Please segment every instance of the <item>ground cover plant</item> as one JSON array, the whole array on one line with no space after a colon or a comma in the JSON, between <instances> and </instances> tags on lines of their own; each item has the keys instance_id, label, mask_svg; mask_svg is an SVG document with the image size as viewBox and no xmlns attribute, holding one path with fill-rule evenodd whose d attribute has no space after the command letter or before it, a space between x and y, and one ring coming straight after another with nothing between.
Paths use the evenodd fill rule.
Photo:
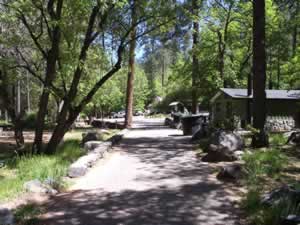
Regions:
<instances>
[{"instance_id":1,"label":"ground cover plant","mask_svg":"<svg viewBox=\"0 0 300 225\"><path fill-rule=\"evenodd\" d=\"M270 147L261 149L252 149L244 155L243 159L245 163L244 167L246 172L244 183L247 188L247 192L242 203L242 208L244 209L247 216L247 220L249 224L264 225L280 225L283 219L288 215L300 215L299 207L299 202L294 201L287 197L284 197L274 204L270 206L265 204L262 200L264 196L276 188L280 188L284 185L293 187L296 191L300 189L297 180L299 180L298 173L300 168L298 155L299 149L294 146L285 145L287 137L279 133L270 135Z\"/></svg>"}]
</instances>

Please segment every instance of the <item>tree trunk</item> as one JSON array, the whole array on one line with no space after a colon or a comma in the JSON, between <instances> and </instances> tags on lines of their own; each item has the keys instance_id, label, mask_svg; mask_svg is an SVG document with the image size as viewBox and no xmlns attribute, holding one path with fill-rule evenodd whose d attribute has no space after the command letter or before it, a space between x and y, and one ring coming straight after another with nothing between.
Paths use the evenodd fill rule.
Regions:
<instances>
[{"instance_id":1,"label":"tree trunk","mask_svg":"<svg viewBox=\"0 0 300 225\"><path fill-rule=\"evenodd\" d=\"M8 75L5 70L1 71L0 69L0 88L1 92L0 93L2 99L3 99L5 110L5 117L8 119L7 113L11 118L14 129L14 135L16 143L18 149L22 148L24 146L23 127L23 123L22 118L24 115L24 110L21 110L20 97L20 91L21 93L19 82L21 81L17 81L18 83L17 93L15 92L15 88L10 85L8 81Z\"/></svg>"},{"instance_id":2,"label":"tree trunk","mask_svg":"<svg viewBox=\"0 0 300 225\"><path fill-rule=\"evenodd\" d=\"M247 124L251 124L252 120L252 115L251 102L252 102L250 97L252 94L252 87L253 89L252 80L252 76L251 71L248 75L247 86L247 97L248 95L247 104L246 110L247 114Z\"/></svg>"},{"instance_id":3,"label":"tree trunk","mask_svg":"<svg viewBox=\"0 0 300 225\"><path fill-rule=\"evenodd\" d=\"M19 149L23 147L25 143L24 140L23 131L23 127L22 122L20 118L18 118L13 122L14 126L14 135L17 147L18 149L19 147Z\"/></svg>"},{"instance_id":4,"label":"tree trunk","mask_svg":"<svg viewBox=\"0 0 300 225\"><path fill-rule=\"evenodd\" d=\"M298 41L298 27L299 25L296 21L293 29L292 38L292 56L295 56L296 54L297 47ZM295 12L294 19L296 19L298 15L300 7L300 5L299 1L296 1L296 7Z\"/></svg>"},{"instance_id":5,"label":"tree trunk","mask_svg":"<svg viewBox=\"0 0 300 225\"><path fill-rule=\"evenodd\" d=\"M42 94L39 100L39 108L37 116L35 133L35 137L34 142L32 147L32 151L35 153L41 153L42 151L43 137L43 133L45 126L45 118L47 114L47 111L50 93L50 88L52 83L55 78L56 74L56 63L58 55L58 45L56 49L50 50L49 55L47 61L46 73L46 77L43 89Z\"/></svg>"},{"instance_id":6,"label":"tree trunk","mask_svg":"<svg viewBox=\"0 0 300 225\"><path fill-rule=\"evenodd\" d=\"M135 61L135 57L136 39L135 41L136 35L136 29L135 26L131 32L131 39L129 53L129 67L127 85L126 107L125 126L127 128L132 128L133 106L134 84L134 79ZM133 0L132 3L133 4L132 9L132 16L131 14L132 20L131 22L133 26L135 24L137 20L136 9L136 0Z\"/></svg>"},{"instance_id":7,"label":"tree trunk","mask_svg":"<svg viewBox=\"0 0 300 225\"><path fill-rule=\"evenodd\" d=\"M253 147L262 147L268 145L264 129L266 117L266 94L265 90L266 82L266 61L265 38L265 0L253 0L253 127L259 130L259 134L254 136L252 140Z\"/></svg>"},{"instance_id":8,"label":"tree trunk","mask_svg":"<svg viewBox=\"0 0 300 225\"><path fill-rule=\"evenodd\" d=\"M30 96L30 80L28 72L27 75L27 83L26 81L27 85L26 89L27 93L27 97L26 95L27 99L27 113L31 113L31 109Z\"/></svg>"},{"instance_id":9,"label":"tree trunk","mask_svg":"<svg viewBox=\"0 0 300 225\"><path fill-rule=\"evenodd\" d=\"M197 53L197 51L199 43L199 23L198 19L200 7L198 1L199 0L192 0L192 9L194 18L193 23L193 42L192 61L192 113L195 114L198 112L198 105L197 86L197 78L199 75L199 61Z\"/></svg>"},{"instance_id":10,"label":"tree trunk","mask_svg":"<svg viewBox=\"0 0 300 225\"><path fill-rule=\"evenodd\" d=\"M39 108L37 116L34 142L32 148L32 152L40 153L42 152L43 138L43 133L45 126L45 118L47 114L47 111L50 93L50 89L54 80L56 76L56 64L59 57L60 44L61 38L61 30L60 25L55 25L52 31L51 43L51 47L47 54L45 78L42 94L39 101ZM52 21L59 21L61 17L63 5L63 0L57 1L56 8L53 4L48 5L48 10Z\"/></svg>"},{"instance_id":11,"label":"tree trunk","mask_svg":"<svg viewBox=\"0 0 300 225\"><path fill-rule=\"evenodd\" d=\"M281 73L280 62L279 51L277 54L277 88L279 91L280 87L280 81Z\"/></svg>"},{"instance_id":12,"label":"tree trunk","mask_svg":"<svg viewBox=\"0 0 300 225\"><path fill-rule=\"evenodd\" d=\"M62 141L65 134L71 126L73 124L67 124L64 122L62 122L58 121L58 125L55 128L53 132L50 140L44 152L46 153L44 154L53 154L56 150L58 146L61 142Z\"/></svg>"}]
</instances>

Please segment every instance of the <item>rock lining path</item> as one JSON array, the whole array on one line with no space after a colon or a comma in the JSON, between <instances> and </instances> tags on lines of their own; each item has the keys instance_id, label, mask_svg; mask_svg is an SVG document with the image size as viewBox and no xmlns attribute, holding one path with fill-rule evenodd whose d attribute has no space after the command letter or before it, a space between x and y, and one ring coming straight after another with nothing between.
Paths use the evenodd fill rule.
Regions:
<instances>
[{"instance_id":1,"label":"rock lining path","mask_svg":"<svg viewBox=\"0 0 300 225\"><path fill-rule=\"evenodd\" d=\"M215 178L216 167L204 163L197 159L193 150L194 146L189 143L189 137L181 136L182 132L162 126L162 120L154 119L135 121L135 127L124 138L120 145L115 147L114 151L105 161L101 161L82 178L78 179L70 191L58 195L46 203L47 213L41 217L41 225L144 225L229 225L238 224L239 211L236 203L239 199L237 195L239 188L220 182Z\"/></svg>"}]
</instances>

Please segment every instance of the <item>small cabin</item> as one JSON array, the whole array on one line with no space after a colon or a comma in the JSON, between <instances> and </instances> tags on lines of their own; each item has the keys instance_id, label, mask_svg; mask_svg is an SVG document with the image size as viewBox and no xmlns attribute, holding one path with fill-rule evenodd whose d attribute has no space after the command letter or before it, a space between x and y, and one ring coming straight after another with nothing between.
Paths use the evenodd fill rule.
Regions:
<instances>
[{"instance_id":1,"label":"small cabin","mask_svg":"<svg viewBox=\"0 0 300 225\"><path fill-rule=\"evenodd\" d=\"M278 130L289 130L295 127L300 127L300 90L266 90L266 98L267 122L271 121L273 123L277 122L276 126L284 126L288 123L289 127L283 128L278 128ZM221 88L217 94L210 100L211 120L213 123L217 123L219 121L223 121L230 118L235 118L240 121L239 126L244 127L246 123L247 115L247 107L250 100L250 109L252 109L252 103L253 95L248 96L246 89Z\"/></svg>"}]
</instances>

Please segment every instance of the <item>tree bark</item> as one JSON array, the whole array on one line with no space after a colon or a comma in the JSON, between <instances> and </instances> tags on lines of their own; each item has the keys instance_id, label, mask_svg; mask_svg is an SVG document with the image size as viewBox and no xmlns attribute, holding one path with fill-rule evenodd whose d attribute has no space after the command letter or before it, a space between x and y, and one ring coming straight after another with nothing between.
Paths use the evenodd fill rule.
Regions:
<instances>
[{"instance_id":1,"label":"tree bark","mask_svg":"<svg viewBox=\"0 0 300 225\"><path fill-rule=\"evenodd\" d=\"M259 135L254 136L252 143L254 147L261 147L267 145L264 129L266 117L266 94L265 90L266 82L266 61L265 38L265 0L253 0L253 126L259 131Z\"/></svg>"},{"instance_id":2,"label":"tree bark","mask_svg":"<svg viewBox=\"0 0 300 225\"><path fill-rule=\"evenodd\" d=\"M125 126L127 128L131 128L132 126L133 108L133 104L134 98L133 100L134 90L134 81L135 61L135 57L136 39L135 41L136 35L136 29L135 26L131 32L131 39L129 53L129 63L127 85L126 105ZM133 26L135 24L137 20L136 9L136 1L138 0L132 0L132 10L131 14L132 20L131 22Z\"/></svg>"},{"instance_id":3,"label":"tree bark","mask_svg":"<svg viewBox=\"0 0 300 225\"><path fill-rule=\"evenodd\" d=\"M277 54L277 88L279 91L280 87L280 83L281 71L280 62L279 51Z\"/></svg>"},{"instance_id":4,"label":"tree bark","mask_svg":"<svg viewBox=\"0 0 300 225\"><path fill-rule=\"evenodd\" d=\"M24 115L24 110L21 110L20 100L17 96L21 95L20 94L20 87L17 88L18 92L16 97L15 89L9 85L8 80L8 75L4 70L0 70L0 90L1 88L0 96L4 103L4 106L7 112L11 118L14 129L14 136L16 143L18 149L21 149L24 145L23 127L23 123L22 119ZM18 83L20 82L19 80Z\"/></svg>"},{"instance_id":5,"label":"tree bark","mask_svg":"<svg viewBox=\"0 0 300 225\"><path fill-rule=\"evenodd\" d=\"M292 39L292 56L295 56L296 54L297 47L298 41L298 29L299 25L296 21L295 24L293 28ZM300 6L300 5L299 1L296 1L296 7L295 12L294 19L297 18L299 12Z\"/></svg>"},{"instance_id":6,"label":"tree bark","mask_svg":"<svg viewBox=\"0 0 300 225\"><path fill-rule=\"evenodd\" d=\"M252 75L251 71L248 75L247 84L247 97L248 95L247 104L246 110L247 116L246 114L247 124L249 124L250 125L252 121L252 116L251 101L252 103L251 98L253 85L252 84Z\"/></svg>"},{"instance_id":7,"label":"tree bark","mask_svg":"<svg viewBox=\"0 0 300 225\"><path fill-rule=\"evenodd\" d=\"M59 56L60 45L61 35L61 30L60 25L56 25L52 31L51 43L51 47L47 54L46 64L45 80L42 93L39 102L39 108L37 116L34 142L32 147L32 151L38 153L42 153L43 137L43 133L45 126L45 118L47 114L47 110L49 99L51 86L56 76L56 64L58 60ZM56 21L56 22L60 20L62 11L63 4L63 0L59 0L57 3L56 7L55 7L53 2L51 1L48 2L48 11L51 17L51 20ZM55 13L54 7L56 11Z\"/></svg>"},{"instance_id":8,"label":"tree bark","mask_svg":"<svg viewBox=\"0 0 300 225\"><path fill-rule=\"evenodd\" d=\"M198 19L199 13L200 8L198 0L192 0L192 13L194 17L193 24L193 35L192 64L192 113L195 114L198 112L198 105L197 86L197 78L199 75L199 61L197 51L199 43L199 23Z\"/></svg>"},{"instance_id":9,"label":"tree bark","mask_svg":"<svg viewBox=\"0 0 300 225\"><path fill-rule=\"evenodd\" d=\"M217 31L219 42L218 48L219 52L219 70L220 76L223 81L223 86L224 88L228 87L228 81L224 73L225 63L225 56L227 45L228 34L228 30L231 20L231 16L232 10L234 3L234 1L232 1L229 6L228 10L227 11L226 18L224 26L224 35L222 35L221 31Z\"/></svg>"}]
</instances>

